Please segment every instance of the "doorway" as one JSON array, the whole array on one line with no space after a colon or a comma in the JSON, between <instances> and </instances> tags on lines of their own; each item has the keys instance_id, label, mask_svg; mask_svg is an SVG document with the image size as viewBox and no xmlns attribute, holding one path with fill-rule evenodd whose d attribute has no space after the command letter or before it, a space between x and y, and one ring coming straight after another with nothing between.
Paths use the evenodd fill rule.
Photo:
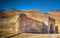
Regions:
<instances>
[{"instance_id":1,"label":"doorway","mask_svg":"<svg viewBox=\"0 0 60 38\"><path fill-rule=\"evenodd\" d=\"M54 33L53 28L53 24L51 24L50 27L50 33Z\"/></svg>"}]
</instances>

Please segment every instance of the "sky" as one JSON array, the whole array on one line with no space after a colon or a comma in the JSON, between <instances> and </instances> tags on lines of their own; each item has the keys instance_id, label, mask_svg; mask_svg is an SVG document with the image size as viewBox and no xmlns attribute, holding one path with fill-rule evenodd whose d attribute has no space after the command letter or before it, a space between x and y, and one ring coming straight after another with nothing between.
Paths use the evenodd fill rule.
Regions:
<instances>
[{"instance_id":1,"label":"sky","mask_svg":"<svg viewBox=\"0 0 60 38\"><path fill-rule=\"evenodd\" d=\"M6 10L10 9L15 8L19 10L36 10L44 12L48 12L52 10L60 10L60 0L0 0L0 9L5 10Z\"/></svg>"}]
</instances>

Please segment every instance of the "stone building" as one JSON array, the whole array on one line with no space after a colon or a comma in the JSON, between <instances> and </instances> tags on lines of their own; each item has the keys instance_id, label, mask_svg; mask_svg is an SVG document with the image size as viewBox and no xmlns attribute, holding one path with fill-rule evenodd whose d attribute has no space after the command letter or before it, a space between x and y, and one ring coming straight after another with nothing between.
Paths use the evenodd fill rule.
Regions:
<instances>
[{"instance_id":1,"label":"stone building","mask_svg":"<svg viewBox=\"0 0 60 38\"><path fill-rule=\"evenodd\" d=\"M31 18L28 17L28 15L21 12L21 14L16 14L19 13L20 11L18 12L18 10L8 10L8 11L2 11L0 12L0 31L2 31L2 30L6 31L6 30L10 32L18 33L17 32L26 32L26 33L57 33L58 31L57 29L58 27L55 26L55 20L52 18L46 15L42 15L42 18L41 18L43 21L41 21ZM33 16L30 14L31 16ZM7 28L9 28L7 29ZM34 13L33 14L34 14ZM40 15L39 15L40 16ZM37 17L38 17L38 16ZM40 19L40 18L39 18ZM9 30L8 30L9 29Z\"/></svg>"},{"instance_id":2,"label":"stone building","mask_svg":"<svg viewBox=\"0 0 60 38\"><path fill-rule=\"evenodd\" d=\"M47 15L44 15L43 18L43 22L46 23L44 24L48 26L48 33L55 33L56 32L55 27L55 20Z\"/></svg>"},{"instance_id":3,"label":"stone building","mask_svg":"<svg viewBox=\"0 0 60 38\"><path fill-rule=\"evenodd\" d=\"M22 32L26 32L33 33L31 32L36 33L55 33L55 27L54 23L55 25L55 20L53 18L46 16L43 17L43 22L38 21L31 18L28 18L26 14L20 14L19 19L20 17L20 25L19 29L22 29L18 31Z\"/></svg>"},{"instance_id":4,"label":"stone building","mask_svg":"<svg viewBox=\"0 0 60 38\"><path fill-rule=\"evenodd\" d=\"M38 33L40 32L41 34L42 30L42 27L43 23L30 18L29 18L24 14L20 14L20 19L21 17L20 22L20 29L22 30L18 30L22 32L26 32L33 33L31 32L35 33L33 32Z\"/></svg>"}]
</instances>

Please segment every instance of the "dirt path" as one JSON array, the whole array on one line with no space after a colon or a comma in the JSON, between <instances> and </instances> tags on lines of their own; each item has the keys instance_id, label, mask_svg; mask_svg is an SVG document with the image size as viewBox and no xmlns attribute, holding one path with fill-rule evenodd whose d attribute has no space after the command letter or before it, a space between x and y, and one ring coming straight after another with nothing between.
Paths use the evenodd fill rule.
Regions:
<instances>
[{"instance_id":1,"label":"dirt path","mask_svg":"<svg viewBox=\"0 0 60 38\"><path fill-rule=\"evenodd\" d=\"M37 35L36 35L28 37L23 37L26 38L60 38L60 34L39 34Z\"/></svg>"},{"instance_id":2,"label":"dirt path","mask_svg":"<svg viewBox=\"0 0 60 38\"><path fill-rule=\"evenodd\" d=\"M13 38L60 38L60 34L36 34L26 33L22 33L22 34L12 37Z\"/></svg>"}]
</instances>

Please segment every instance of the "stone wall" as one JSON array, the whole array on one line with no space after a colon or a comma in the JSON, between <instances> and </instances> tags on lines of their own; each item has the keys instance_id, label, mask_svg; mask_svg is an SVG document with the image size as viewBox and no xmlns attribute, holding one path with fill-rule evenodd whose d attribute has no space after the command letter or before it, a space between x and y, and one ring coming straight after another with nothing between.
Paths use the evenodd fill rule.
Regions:
<instances>
[{"instance_id":1,"label":"stone wall","mask_svg":"<svg viewBox=\"0 0 60 38\"><path fill-rule=\"evenodd\" d=\"M48 28L43 22L37 21L33 19L29 18L24 14L20 14L20 30L18 31L25 32L38 33L44 33L42 32L47 33L48 30L46 29Z\"/></svg>"}]
</instances>

